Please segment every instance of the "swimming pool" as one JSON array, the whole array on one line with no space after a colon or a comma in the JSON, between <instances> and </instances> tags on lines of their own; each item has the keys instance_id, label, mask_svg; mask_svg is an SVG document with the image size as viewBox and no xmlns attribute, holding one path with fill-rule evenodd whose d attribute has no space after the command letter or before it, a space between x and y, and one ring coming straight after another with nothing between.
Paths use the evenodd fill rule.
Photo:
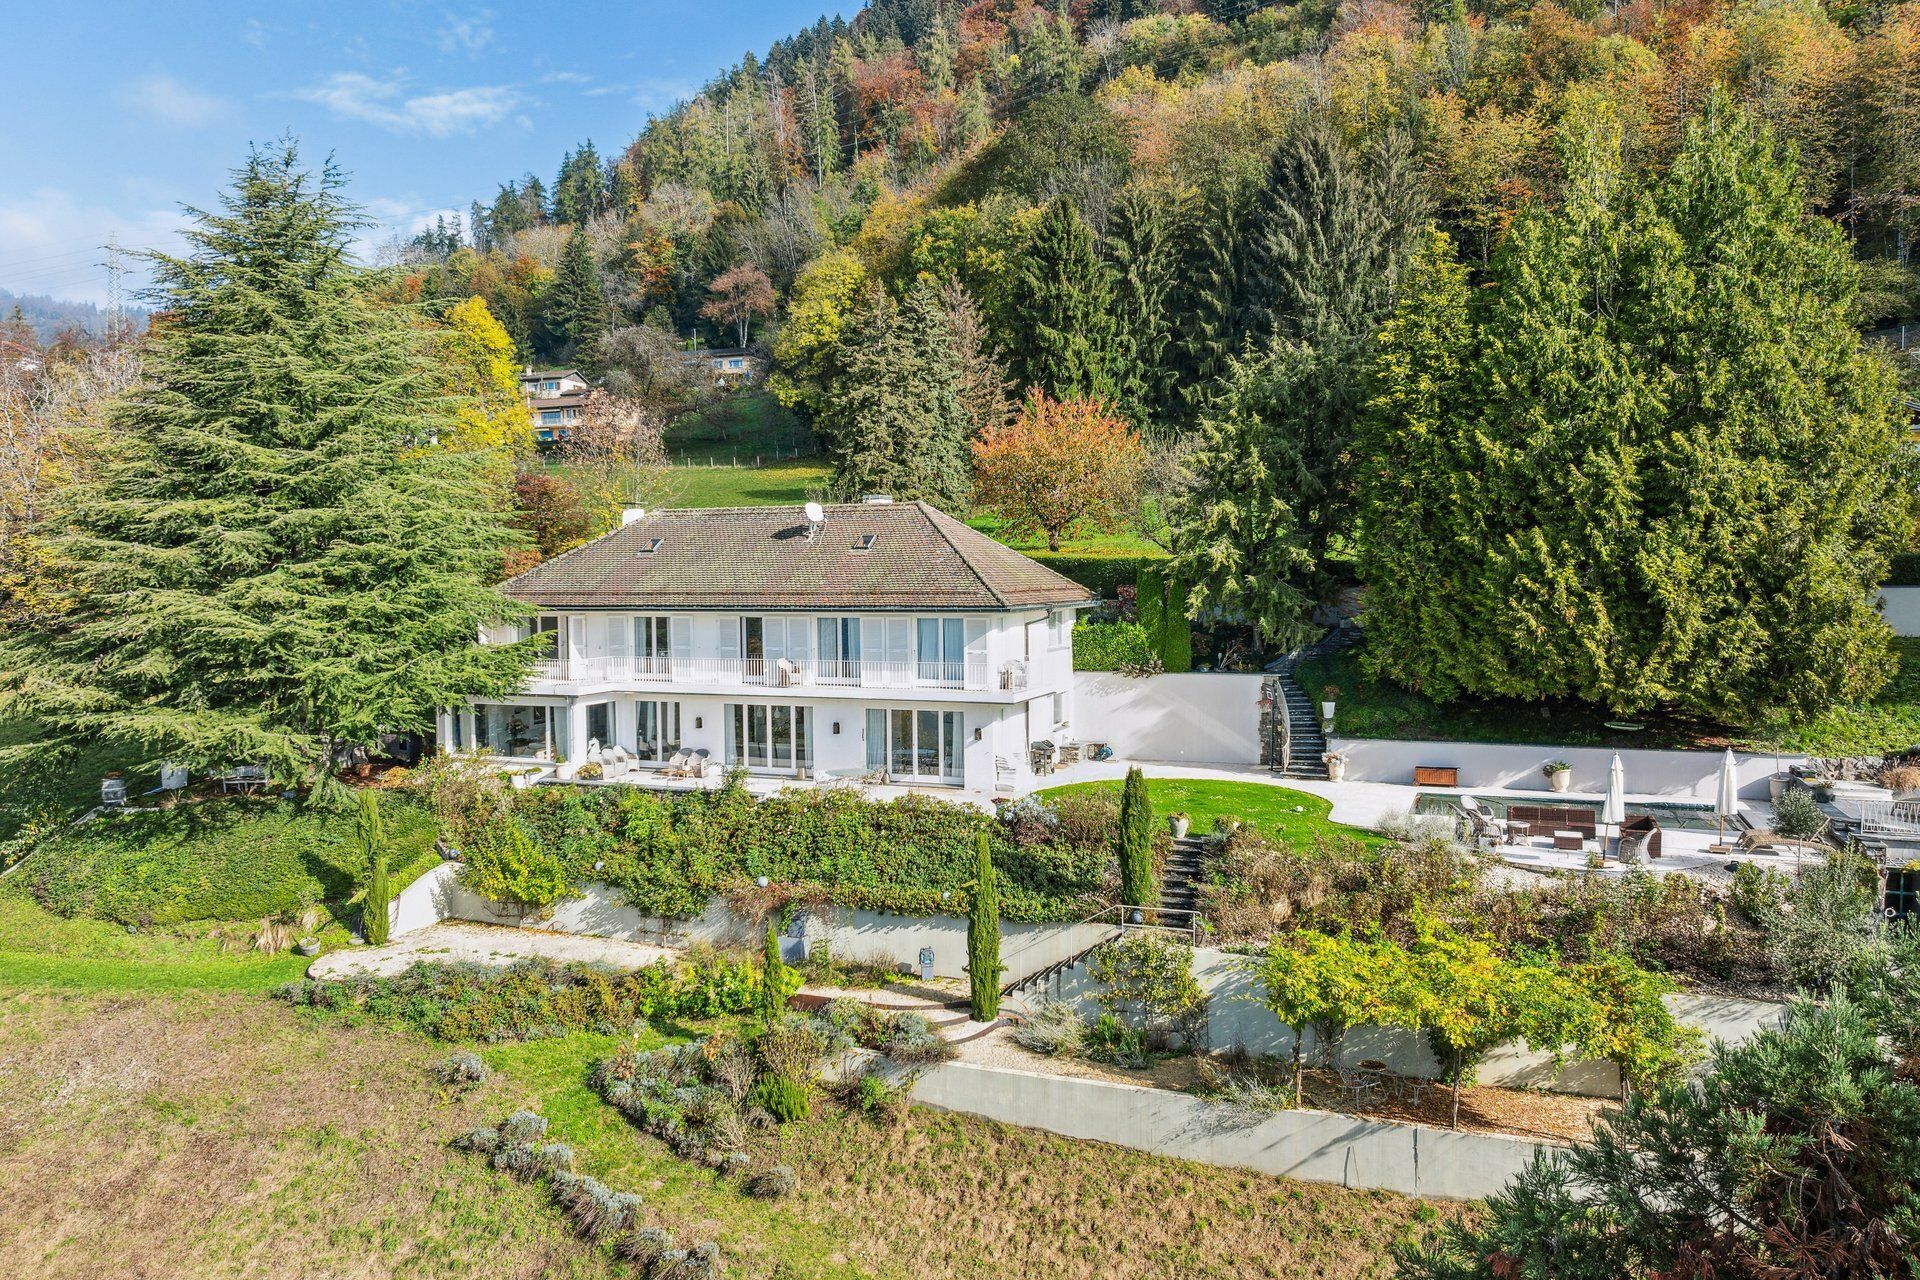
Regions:
<instances>
[{"instance_id":1,"label":"swimming pool","mask_svg":"<svg viewBox=\"0 0 1920 1280\"><path fill-rule=\"evenodd\" d=\"M1658 802L1630 802L1627 806L1627 815L1646 815L1655 818L1663 829L1708 832L1716 832L1718 824L1711 805ZM1493 817L1504 819L1509 805L1550 806L1593 810L1597 816L1602 802L1581 798L1572 798L1548 793L1539 795L1475 795L1474 800ZM1455 812L1461 797L1453 794L1417 793L1414 805L1415 814L1445 815Z\"/></svg>"}]
</instances>

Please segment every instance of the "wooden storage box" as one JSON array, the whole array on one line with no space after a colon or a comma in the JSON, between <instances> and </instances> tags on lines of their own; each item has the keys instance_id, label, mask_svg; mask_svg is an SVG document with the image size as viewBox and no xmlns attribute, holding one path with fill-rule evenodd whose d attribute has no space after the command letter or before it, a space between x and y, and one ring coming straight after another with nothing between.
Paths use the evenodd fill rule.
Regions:
<instances>
[{"instance_id":1,"label":"wooden storage box","mask_svg":"<svg viewBox=\"0 0 1920 1280\"><path fill-rule=\"evenodd\" d=\"M1414 782L1416 786L1458 787L1458 767L1416 766L1414 770Z\"/></svg>"}]
</instances>

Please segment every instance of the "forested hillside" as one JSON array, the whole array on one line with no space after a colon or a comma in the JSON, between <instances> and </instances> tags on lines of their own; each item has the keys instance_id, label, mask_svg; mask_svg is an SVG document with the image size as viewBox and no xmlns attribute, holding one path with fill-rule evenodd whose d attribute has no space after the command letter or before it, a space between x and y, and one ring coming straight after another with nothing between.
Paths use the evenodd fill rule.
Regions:
<instances>
[{"instance_id":1,"label":"forested hillside","mask_svg":"<svg viewBox=\"0 0 1920 1280\"><path fill-rule=\"evenodd\" d=\"M1888 659L1866 592L1912 536L1895 383L1915 370L1859 350L1860 329L1914 315L1920 203L1920 3L1384 3L1103 0L1052 9L1020 0L877 0L850 21L824 21L737 65L612 154L582 143L548 183L530 174L414 244L413 294L484 297L525 357L573 360L625 391L645 384L675 345L754 343L772 356L774 388L827 449L838 489L970 504L1056 542L1062 529L1131 526L1173 551L1194 614L1243 619L1274 645L1305 637L1314 608L1356 582L1371 588L1380 669L1433 692L1579 697L1620 707L1813 704L1878 686ZM1445 405L1422 383L1443 368L1458 385ZM1069 469L1091 451L1114 464Z\"/></svg>"}]
</instances>

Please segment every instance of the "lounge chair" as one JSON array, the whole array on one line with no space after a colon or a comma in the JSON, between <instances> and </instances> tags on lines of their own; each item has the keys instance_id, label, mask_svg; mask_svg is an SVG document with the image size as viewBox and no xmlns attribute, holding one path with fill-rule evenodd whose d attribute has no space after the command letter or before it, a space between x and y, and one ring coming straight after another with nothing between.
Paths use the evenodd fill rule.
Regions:
<instances>
[{"instance_id":1,"label":"lounge chair","mask_svg":"<svg viewBox=\"0 0 1920 1280\"><path fill-rule=\"evenodd\" d=\"M604 778L609 779L624 777L632 773L635 767L634 757L618 744L602 750L601 759Z\"/></svg>"}]
</instances>

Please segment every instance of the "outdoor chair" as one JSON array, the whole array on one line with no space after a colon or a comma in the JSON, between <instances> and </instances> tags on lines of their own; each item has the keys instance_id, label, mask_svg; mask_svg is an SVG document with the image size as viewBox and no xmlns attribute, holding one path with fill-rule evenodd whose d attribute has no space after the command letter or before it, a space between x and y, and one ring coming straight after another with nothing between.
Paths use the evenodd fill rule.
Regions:
<instances>
[{"instance_id":1,"label":"outdoor chair","mask_svg":"<svg viewBox=\"0 0 1920 1280\"><path fill-rule=\"evenodd\" d=\"M686 771L691 760L691 753L685 750L676 753L668 759L658 772L665 776L674 777L686 776Z\"/></svg>"},{"instance_id":2,"label":"outdoor chair","mask_svg":"<svg viewBox=\"0 0 1920 1280\"><path fill-rule=\"evenodd\" d=\"M635 766L635 758L620 746L616 745L606 749L601 753L602 773L603 778L610 779L626 776L632 772Z\"/></svg>"},{"instance_id":3,"label":"outdoor chair","mask_svg":"<svg viewBox=\"0 0 1920 1280\"><path fill-rule=\"evenodd\" d=\"M1337 1070L1339 1095L1343 1098L1351 1095L1355 1104L1359 1105L1377 1096L1381 1088L1380 1078L1375 1074L1342 1067Z\"/></svg>"}]
</instances>

